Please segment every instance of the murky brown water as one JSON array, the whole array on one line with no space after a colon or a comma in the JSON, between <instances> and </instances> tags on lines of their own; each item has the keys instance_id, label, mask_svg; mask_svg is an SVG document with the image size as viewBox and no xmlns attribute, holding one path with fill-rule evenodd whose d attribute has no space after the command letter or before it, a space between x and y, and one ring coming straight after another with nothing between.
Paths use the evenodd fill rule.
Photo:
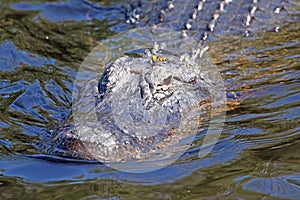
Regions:
<instances>
[{"instance_id":1,"label":"murky brown water","mask_svg":"<svg viewBox=\"0 0 300 200\"><path fill-rule=\"evenodd\" d=\"M298 199L300 195L300 73L300 12L291 14L283 21L281 32L260 32L249 38L238 35L228 35L207 43L210 47L209 52L220 70L228 90L241 93L240 98L235 102L231 102L232 109L227 111L225 125L220 139L209 156L203 159L198 159L199 141L195 141L196 146L174 164L158 171L144 174L132 174L116 171L100 164L54 158L43 151L48 144L43 142L71 115L72 89L77 70L85 57L100 41L132 27L124 22L119 10L114 8L118 1L109 3L102 1L98 5L111 6L110 9L92 9L81 1L52 3L43 1L31 1L25 4L18 1L5 1L0 3L0 101L2 114L0 118L0 199L263 199Z\"/></svg>"}]
</instances>

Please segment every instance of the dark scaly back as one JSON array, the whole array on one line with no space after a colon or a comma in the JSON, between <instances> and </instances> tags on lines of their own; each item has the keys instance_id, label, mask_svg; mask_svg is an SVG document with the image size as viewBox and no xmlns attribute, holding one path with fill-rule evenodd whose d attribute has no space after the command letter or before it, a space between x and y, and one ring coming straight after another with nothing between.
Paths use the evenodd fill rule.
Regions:
<instances>
[{"instance_id":1,"label":"dark scaly back","mask_svg":"<svg viewBox=\"0 0 300 200\"><path fill-rule=\"evenodd\" d=\"M158 25L156 26L172 29L178 31L182 31L184 35L188 35L196 39L202 43L207 40L213 40L227 34L240 34L246 37L250 36L256 32L265 31L279 31L282 25L281 21L288 13L288 9L294 2L291 0L209 0L170 0L160 1L155 0L151 1L141 1L138 3L129 3L130 7L127 9L126 16L127 23L131 23L136 27L140 27Z\"/></svg>"}]
</instances>

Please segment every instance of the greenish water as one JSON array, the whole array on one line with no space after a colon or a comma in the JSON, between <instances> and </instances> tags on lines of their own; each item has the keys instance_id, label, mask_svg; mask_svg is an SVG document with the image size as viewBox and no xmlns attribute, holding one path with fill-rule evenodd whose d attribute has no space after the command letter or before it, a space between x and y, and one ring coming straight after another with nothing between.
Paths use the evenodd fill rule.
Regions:
<instances>
[{"instance_id":1,"label":"greenish water","mask_svg":"<svg viewBox=\"0 0 300 200\"><path fill-rule=\"evenodd\" d=\"M231 103L226 115L226 120L222 134L218 142L207 158L198 158L199 145L195 140L196 146L174 164L160 170L143 174L133 174L117 171L99 163L92 163L53 157L45 152L45 142L71 115L72 92L74 79L81 63L89 52L102 40L134 27L125 22L120 5L125 2L111 1L100 1L96 3L86 3L82 1L32 1L25 3L19 1L4 1L0 3L0 102L2 115L0 117L0 199L263 199L300 199L300 193L300 71L300 23L299 4L295 4L295 11L282 20L280 32L257 32L254 36L247 38L241 35L224 34L206 43L210 46L209 52L220 70L228 91L240 92L242 97Z\"/></svg>"}]
</instances>

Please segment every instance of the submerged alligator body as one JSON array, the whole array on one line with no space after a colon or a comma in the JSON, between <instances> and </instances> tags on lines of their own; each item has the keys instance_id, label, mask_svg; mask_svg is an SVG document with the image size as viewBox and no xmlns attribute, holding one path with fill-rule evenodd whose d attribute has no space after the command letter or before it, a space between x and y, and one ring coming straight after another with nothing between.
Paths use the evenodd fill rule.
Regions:
<instances>
[{"instance_id":1,"label":"submerged alligator body","mask_svg":"<svg viewBox=\"0 0 300 200\"><path fill-rule=\"evenodd\" d=\"M64 126L56 138L55 154L81 159L96 160L103 162L118 162L133 159L143 159L152 155L162 154L162 150L171 148L180 140L190 136L188 129L199 131L199 118L203 119L209 116L207 109L210 105L208 88L212 80L204 78L198 70L190 63L186 65L180 55L174 55L167 52L152 49L151 53L146 49L140 58L125 56L116 60L107 67L99 83L96 98L97 103L95 107L100 126L80 127L76 124ZM183 36L191 36L202 44L208 39L212 39L229 34L241 34L247 36L255 32L265 30L280 31L280 19L286 15L291 2L282 0L265 1L267 0L248 0L239 1L229 0L212 1L206 0L180 0L158 1L151 1L125 2L125 20L134 27L153 26L167 28L182 32ZM188 128L179 126L183 122L191 121ZM191 118L185 116L188 110L192 111ZM117 120L113 113L118 113Z\"/></svg>"},{"instance_id":2,"label":"submerged alligator body","mask_svg":"<svg viewBox=\"0 0 300 200\"><path fill-rule=\"evenodd\" d=\"M134 1L126 8L126 17L127 23L131 23L139 27L150 26L155 25L173 30L180 31L202 42L208 39L214 39L227 34L237 34L247 36L260 31L279 31L282 26L282 19L289 13L289 9L298 2L291 0L186 0L171 0L161 1L154 0L150 1Z\"/></svg>"}]
</instances>

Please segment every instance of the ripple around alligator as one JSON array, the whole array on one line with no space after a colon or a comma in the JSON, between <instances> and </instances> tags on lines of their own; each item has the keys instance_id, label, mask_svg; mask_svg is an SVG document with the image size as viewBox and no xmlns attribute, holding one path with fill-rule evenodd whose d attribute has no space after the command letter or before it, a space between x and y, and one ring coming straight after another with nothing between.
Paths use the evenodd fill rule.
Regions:
<instances>
[{"instance_id":1,"label":"ripple around alligator","mask_svg":"<svg viewBox=\"0 0 300 200\"><path fill-rule=\"evenodd\" d=\"M199 141L195 141L194 148L189 150L177 163L159 171L140 175L134 175L112 170L100 164L56 158L43 154L41 143L70 115L72 84L82 57L90 51L96 40L101 40L114 34L106 29L114 26L113 31L127 29L130 25L123 24L117 25L112 22L102 25L106 28L102 31L97 20L86 22L80 21L86 17L75 12L85 13L84 7L80 10L81 5L72 5L74 13L70 13L72 21L62 23L63 19L52 20L44 14L37 22L37 11L17 11L13 9L6 9L6 5L2 3L2 15L0 28L1 36L1 91L1 108L3 114L0 118L0 166L1 170L0 187L2 198L16 197L25 198L48 198L72 199L77 198L103 198L128 199L153 198L169 199L226 198L230 199L239 197L249 199L266 197L289 198L297 199L300 192L299 151L300 98L299 65L300 40L299 13L292 14L283 24L280 32L263 32L249 38L237 35L227 35L209 43L210 48L209 52L213 57L222 74L229 91L244 91L241 100L227 114L224 130L219 141L208 158L198 159ZM42 5L44 10L49 11L50 3ZM29 4L27 10L34 10ZM64 39L69 35L73 35L68 40ZM50 43L45 39L46 35L50 39ZM66 2L65 7L71 7ZM110 14L107 19L113 18ZM78 25L83 28L78 30Z\"/></svg>"}]
</instances>

